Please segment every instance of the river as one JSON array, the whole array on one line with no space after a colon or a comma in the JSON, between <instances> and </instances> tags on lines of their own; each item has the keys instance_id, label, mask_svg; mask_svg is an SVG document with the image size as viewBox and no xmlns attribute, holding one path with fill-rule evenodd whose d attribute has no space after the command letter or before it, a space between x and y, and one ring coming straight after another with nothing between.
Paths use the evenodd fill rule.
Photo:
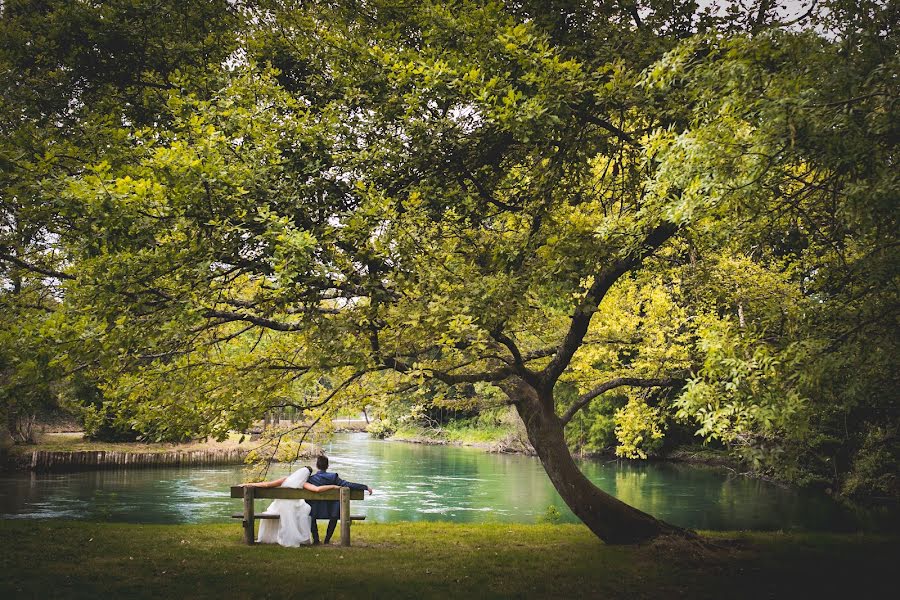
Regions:
<instances>
[{"instance_id":1,"label":"river","mask_svg":"<svg viewBox=\"0 0 900 600\"><path fill-rule=\"evenodd\" d=\"M369 521L536 522L545 517L550 506L558 508L562 522L577 522L555 491L537 459L525 456L489 454L474 448L423 445L375 440L364 434L339 434L325 447L333 468L345 479L366 483L377 491L362 502L354 502L353 513L366 515ZM896 513L851 510L821 494L791 489L717 470L669 463L639 463L591 460L580 463L585 474L600 487L624 501L665 520L684 527L709 530L896 530ZM0 473L0 519L61 518L142 523L196 523L229 521L229 515L240 510L241 501L229 498L229 487L243 480L241 466L91 471L59 474L25 473ZM287 466L275 465L269 475L272 479L288 473ZM257 511L266 505L260 500Z\"/></svg>"}]
</instances>

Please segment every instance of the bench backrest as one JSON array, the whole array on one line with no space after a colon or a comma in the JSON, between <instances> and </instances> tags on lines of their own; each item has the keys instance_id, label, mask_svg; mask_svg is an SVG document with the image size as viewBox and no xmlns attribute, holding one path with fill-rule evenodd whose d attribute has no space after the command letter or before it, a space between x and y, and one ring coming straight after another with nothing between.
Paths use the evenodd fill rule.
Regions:
<instances>
[{"instance_id":1,"label":"bench backrest","mask_svg":"<svg viewBox=\"0 0 900 600\"><path fill-rule=\"evenodd\" d=\"M293 499L316 500L334 500L336 501L340 499L340 490L338 489L319 492L314 492L309 490L292 488L258 488L253 488L253 497L257 499ZM245 488L241 486L231 486L231 498L243 498ZM350 490L350 500L363 500L365 496L364 490Z\"/></svg>"}]
</instances>

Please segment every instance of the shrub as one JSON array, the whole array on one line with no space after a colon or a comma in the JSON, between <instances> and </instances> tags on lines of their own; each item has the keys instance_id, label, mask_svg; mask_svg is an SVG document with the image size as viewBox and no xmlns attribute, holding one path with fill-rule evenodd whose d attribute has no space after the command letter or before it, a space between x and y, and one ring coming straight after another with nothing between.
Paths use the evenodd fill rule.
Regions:
<instances>
[{"instance_id":1,"label":"shrub","mask_svg":"<svg viewBox=\"0 0 900 600\"><path fill-rule=\"evenodd\" d=\"M562 514L556 506L551 504L550 506L549 504L540 518L540 522L552 524L559 524L562 518Z\"/></svg>"},{"instance_id":2,"label":"shrub","mask_svg":"<svg viewBox=\"0 0 900 600\"><path fill-rule=\"evenodd\" d=\"M380 419L382 420L373 421L366 426L366 431L372 436L379 439L383 439L391 436L396 432L397 426L389 419Z\"/></svg>"}]
</instances>

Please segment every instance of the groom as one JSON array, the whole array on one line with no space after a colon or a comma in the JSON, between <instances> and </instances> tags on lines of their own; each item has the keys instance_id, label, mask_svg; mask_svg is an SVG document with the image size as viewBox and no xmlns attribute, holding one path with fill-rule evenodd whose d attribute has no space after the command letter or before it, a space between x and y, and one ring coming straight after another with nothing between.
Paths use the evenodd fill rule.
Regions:
<instances>
[{"instance_id":1,"label":"groom","mask_svg":"<svg viewBox=\"0 0 900 600\"><path fill-rule=\"evenodd\" d=\"M311 510L311 531L314 544L320 544L317 519L329 519L324 543L329 544L338 520L340 510L338 500L308 500ZM336 485L358 490L366 490L372 495L373 489L363 484L349 482L341 479L337 473L327 473L329 462L327 456L321 455L317 458L316 465L318 472L309 477L308 482L314 485Z\"/></svg>"}]
</instances>

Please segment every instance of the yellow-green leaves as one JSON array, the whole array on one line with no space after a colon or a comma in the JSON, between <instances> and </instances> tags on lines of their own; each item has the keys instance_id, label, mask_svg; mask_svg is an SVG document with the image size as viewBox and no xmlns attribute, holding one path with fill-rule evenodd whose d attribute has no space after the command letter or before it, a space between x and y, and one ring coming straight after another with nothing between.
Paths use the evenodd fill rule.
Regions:
<instances>
[{"instance_id":1,"label":"yellow-green leaves","mask_svg":"<svg viewBox=\"0 0 900 600\"><path fill-rule=\"evenodd\" d=\"M665 429L664 414L660 408L648 406L642 398L630 397L625 407L617 410L615 414L615 434L619 443L615 450L616 455L621 457L646 459L660 448Z\"/></svg>"}]
</instances>

